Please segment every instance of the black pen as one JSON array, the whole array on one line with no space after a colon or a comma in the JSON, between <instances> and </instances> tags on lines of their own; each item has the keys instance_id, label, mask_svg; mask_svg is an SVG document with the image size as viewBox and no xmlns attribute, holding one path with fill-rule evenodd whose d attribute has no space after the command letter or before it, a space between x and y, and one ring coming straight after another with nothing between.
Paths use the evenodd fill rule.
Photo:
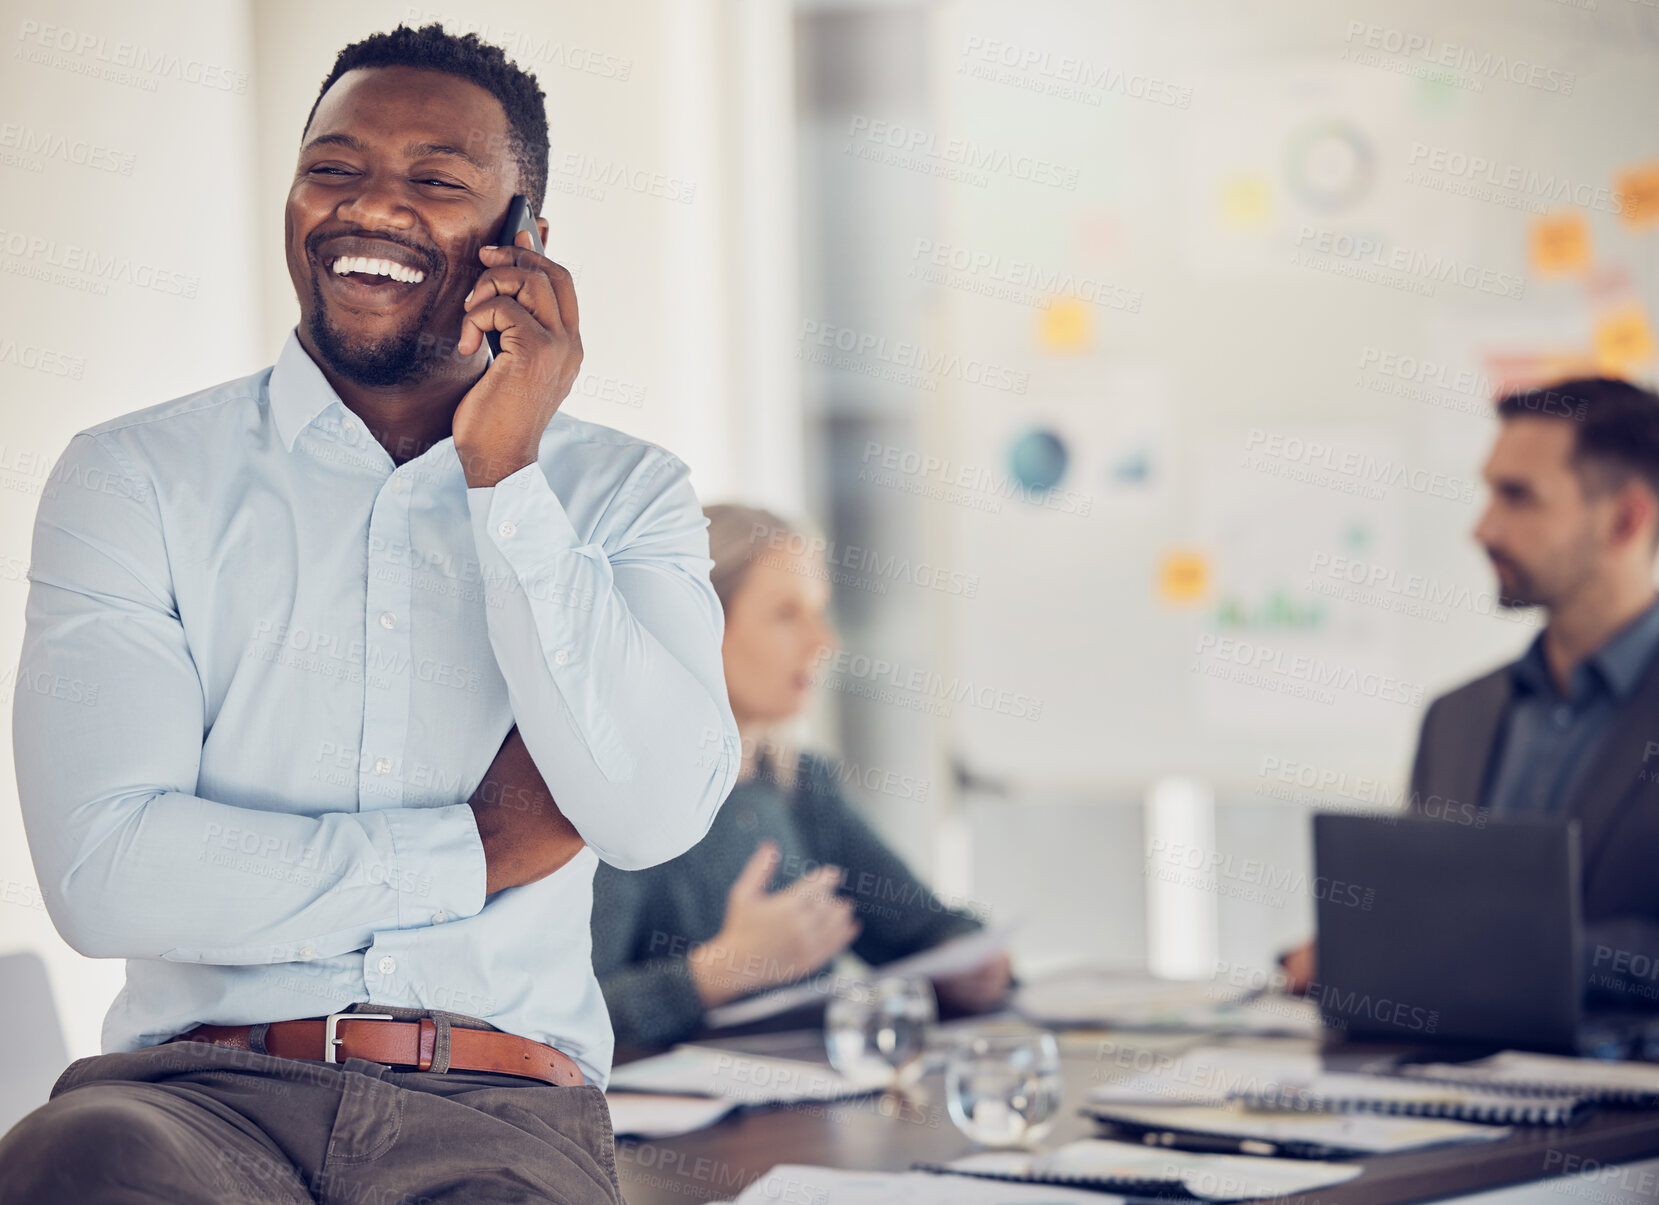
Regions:
<instances>
[{"instance_id":1,"label":"black pen","mask_svg":"<svg viewBox=\"0 0 1659 1205\"><path fill-rule=\"evenodd\" d=\"M1189 1150L1199 1153L1216 1153L1309 1159L1343 1158L1352 1155L1350 1151L1321 1144L1295 1141L1283 1142L1181 1131L1121 1120L1084 1109L1084 1113L1098 1123L1123 1132L1125 1137L1153 1146Z\"/></svg>"}]
</instances>

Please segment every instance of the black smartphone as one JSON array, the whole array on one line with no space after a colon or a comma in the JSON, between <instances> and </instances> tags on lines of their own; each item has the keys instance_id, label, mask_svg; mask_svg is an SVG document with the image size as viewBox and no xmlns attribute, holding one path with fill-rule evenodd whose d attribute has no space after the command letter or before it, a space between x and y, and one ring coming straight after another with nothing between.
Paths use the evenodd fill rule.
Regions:
<instances>
[{"instance_id":1,"label":"black smartphone","mask_svg":"<svg viewBox=\"0 0 1659 1205\"><path fill-rule=\"evenodd\" d=\"M514 195L510 202L502 228L496 240L497 245L514 246L517 234L521 230L529 230L531 234L531 248L538 253L545 253L535 218L527 198L522 195ZM500 332L492 330L485 333L491 354L491 359L500 354Z\"/></svg>"}]
</instances>

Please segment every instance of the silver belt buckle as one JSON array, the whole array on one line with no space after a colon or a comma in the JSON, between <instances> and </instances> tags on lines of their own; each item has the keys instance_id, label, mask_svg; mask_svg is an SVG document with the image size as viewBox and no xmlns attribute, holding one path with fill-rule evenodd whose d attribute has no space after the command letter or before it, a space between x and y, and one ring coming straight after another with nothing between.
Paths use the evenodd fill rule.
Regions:
<instances>
[{"instance_id":1,"label":"silver belt buckle","mask_svg":"<svg viewBox=\"0 0 1659 1205\"><path fill-rule=\"evenodd\" d=\"M342 1019L366 1020L370 1019L383 1020L397 1020L392 1014L381 1014L346 1012L338 1012L325 1017L325 1048L323 1058L324 1063L338 1063L337 1052L343 1039L337 1036L337 1026Z\"/></svg>"}]
</instances>

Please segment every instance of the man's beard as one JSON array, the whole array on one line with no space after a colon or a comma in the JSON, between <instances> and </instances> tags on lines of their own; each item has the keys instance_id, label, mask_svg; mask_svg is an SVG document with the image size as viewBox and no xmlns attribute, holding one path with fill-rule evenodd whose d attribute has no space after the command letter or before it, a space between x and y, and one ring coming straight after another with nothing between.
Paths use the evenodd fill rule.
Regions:
<instances>
[{"instance_id":1,"label":"man's beard","mask_svg":"<svg viewBox=\"0 0 1659 1205\"><path fill-rule=\"evenodd\" d=\"M1531 575L1510 559L1504 557L1500 563L1508 570L1510 585L1506 587L1504 576L1498 573L1497 601L1500 609L1515 610L1544 605L1538 585ZM1489 558L1493 560L1495 570L1500 561L1489 553Z\"/></svg>"},{"instance_id":2,"label":"man's beard","mask_svg":"<svg viewBox=\"0 0 1659 1205\"><path fill-rule=\"evenodd\" d=\"M437 299L436 291L417 317L399 332L373 342L351 341L325 318L326 309L318 287L314 282L314 304L308 328L314 344L330 368L344 378L364 387L393 387L424 379L431 373L440 358L440 341L424 333L426 322Z\"/></svg>"}]
</instances>

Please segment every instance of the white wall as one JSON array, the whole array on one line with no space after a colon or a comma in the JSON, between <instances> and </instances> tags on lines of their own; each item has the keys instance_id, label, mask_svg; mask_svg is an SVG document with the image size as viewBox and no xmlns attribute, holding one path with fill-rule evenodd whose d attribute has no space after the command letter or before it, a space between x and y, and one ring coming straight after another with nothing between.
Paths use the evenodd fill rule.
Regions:
<instances>
[{"instance_id":1,"label":"white wall","mask_svg":"<svg viewBox=\"0 0 1659 1205\"><path fill-rule=\"evenodd\" d=\"M16 802L9 715L23 615L33 519L44 477L74 432L114 416L253 371L267 361L259 330L252 149L255 126L254 52L246 7L168 0L137 6L105 1L0 4L6 68L0 75L0 399L0 640L5 728L0 754L0 952L34 948L46 957L73 1058L96 1052L101 1018L122 977L120 963L84 960L63 945L42 908Z\"/></svg>"}]
</instances>

